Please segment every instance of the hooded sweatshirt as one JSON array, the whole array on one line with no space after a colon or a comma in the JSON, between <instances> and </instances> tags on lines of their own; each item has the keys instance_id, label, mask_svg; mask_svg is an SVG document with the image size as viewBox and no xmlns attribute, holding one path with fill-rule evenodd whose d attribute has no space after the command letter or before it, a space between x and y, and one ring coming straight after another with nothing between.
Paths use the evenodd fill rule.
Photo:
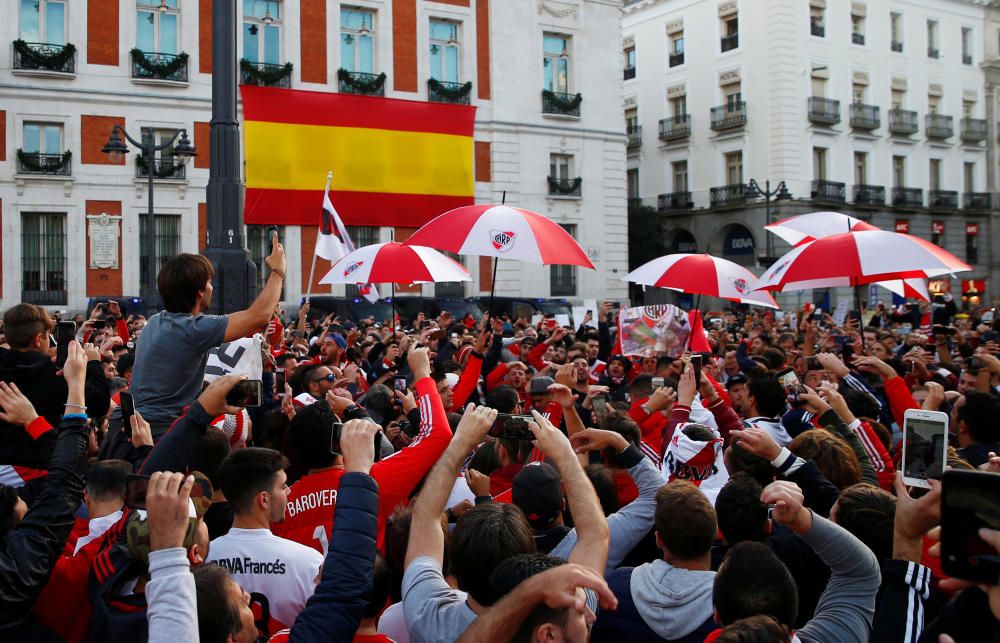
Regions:
<instances>
[{"instance_id":1,"label":"hooded sweatshirt","mask_svg":"<svg viewBox=\"0 0 1000 643\"><path fill-rule=\"evenodd\" d=\"M661 559L633 568L622 568L607 575L608 582L619 601L619 609L615 611L601 611L595 624L593 640L649 640L652 635L666 641L702 641L707 634L716 628L713 618L712 593L715 572L676 568Z\"/></svg>"}]
</instances>

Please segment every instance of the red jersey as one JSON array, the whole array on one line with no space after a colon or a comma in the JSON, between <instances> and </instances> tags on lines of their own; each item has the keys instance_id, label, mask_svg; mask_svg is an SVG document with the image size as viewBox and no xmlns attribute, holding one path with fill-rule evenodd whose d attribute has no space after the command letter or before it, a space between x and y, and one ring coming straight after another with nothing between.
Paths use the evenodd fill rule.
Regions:
<instances>
[{"instance_id":1,"label":"red jersey","mask_svg":"<svg viewBox=\"0 0 1000 643\"><path fill-rule=\"evenodd\" d=\"M449 443L452 435L441 399L431 378L424 378L416 383L417 402L421 417L420 432L409 446L373 465L371 475L379 485L378 548L383 548L385 521L398 505L405 502L414 488L439 458ZM291 486L284 521L271 524L271 531L276 535L313 548L325 555L332 535L333 517L340 480L344 472L343 468L332 468L308 474Z\"/></svg>"}]
</instances>

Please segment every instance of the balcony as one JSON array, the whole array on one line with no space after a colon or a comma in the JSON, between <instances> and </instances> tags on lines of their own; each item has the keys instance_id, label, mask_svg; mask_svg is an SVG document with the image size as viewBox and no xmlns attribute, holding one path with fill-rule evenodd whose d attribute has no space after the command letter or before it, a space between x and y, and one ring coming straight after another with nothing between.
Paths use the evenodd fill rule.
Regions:
<instances>
[{"instance_id":1,"label":"balcony","mask_svg":"<svg viewBox=\"0 0 1000 643\"><path fill-rule=\"evenodd\" d=\"M178 163L173 157L168 156L153 159L153 176L154 180L159 180L163 179L172 180L186 180L186 165L182 163ZM142 155L136 155L136 172L135 177L138 179L144 179L148 178L149 172L146 160Z\"/></svg>"},{"instance_id":2,"label":"balcony","mask_svg":"<svg viewBox=\"0 0 1000 643\"><path fill-rule=\"evenodd\" d=\"M628 80L636 78L636 69L633 65L632 67L625 67L624 69L623 76L624 80Z\"/></svg>"},{"instance_id":3,"label":"balcony","mask_svg":"<svg viewBox=\"0 0 1000 643\"><path fill-rule=\"evenodd\" d=\"M662 119L659 122L659 139L662 141L670 141L688 138L691 133L691 118L689 114L676 116Z\"/></svg>"},{"instance_id":4,"label":"balcony","mask_svg":"<svg viewBox=\"0 0 1000 643\"><path fill-rule=\"evenodd\" d=\"M710 203L712 208L731 206L745 203L747 199L747 186L742 183L728 185L710 188Z\"/></svg>"},{"instance_id":5,"label":"balcony","mask_svg":"<svg viewBox=\"0 0 1000 643\"><path fill-rule=\"evenodd\" d=\"M870 205L885 206L885 190L884 186L865 184L856 184L854 187L854 197L853 202L857 205Z\"/></svg>"},{"instance_id":6,"label":"balcony","mask_svg":"<svg viewBox=\"0 0 1000 643\"><path fill-rule=\"evenodd\" d=\"M892 193L892 205L904 207L923 207L923 190L919 188L895 187Z\"/></svg>"},{"instance_id":7,"label":"balcony","mask_svg":"<svg viewBox=\"0 0 1000 643\"><path fill-rule=\"evenodd\" d=\"M958 192L947 190L935 190L933 189L928 192L929 207L933 208L948 209L958 209Z\"/></svg>"},{"instance_id":8,"label":"balcony","mask_svg":"<svg viewBox=\"0 0 1000 643\"><path fill-rule=\"evenodd\" d=\"M41 72L42 74L51 73L52 75L75 74L75 59L76 47L71 44L31 43L18 39L13 42L13 70L18 71Z\"/></svg>"},{"instance_id":9,"label":"balcony","mask_svg":"<svg viewBox=\"0 0 1000 643\"><path fill-rule=\"evenodd\" d=\"M962 57L962 63L966 65L972 65L973 63L973 58L971 54L963 54Z\"/></svg>"},{"instance_id":10,"label":"balcony","mask_svg":"<svg viewBox=\"0 0 1000 643\"><path fill-rule=\"evenodd\" d=\"M472 86L471 80L463 83L441 81L432 78L427 80L428 86L428 100L432 102L447 103L469 105Z\"/></svg>"},{"instance_id":11,"label":"balcony","mask_svg":"<svg viewBox=\"0 0 1000 643\"><path fill-rule=\"evenodd\" d=\"M548 195L560 197L580 197L582 193L582 178L578 177L573 179L567 178L557 178L550 176L548 178Z\"/></svg>"},{"instance_id":12,"label":"balcony","mask_svg":"<svg viewBox=\"0 0 1000 643\"><path fill-rule=\"evenodd\" d=\"M916 111L897 109L889 109L889 131L894 134L909 135L916 133L919 129L918 122L918 115Z\"/></svg>"},{"instance_id":13,"label":"balcony","mask_svg":"<svg viewBox=\"0 0 1000 643\"><path fill-rule=\"evenodd\" d=\"M642 198L638 197L627 197L627 207L629 211L632 211L639 208L643 206Z\"/></svg>"},{"instance_id":14,"label":"balcony","mask_svg":"<svg viewBox=\"0 0 1000 643\"><path fill-rule=\"evenodd\" d=\"M813 96L808 98L807 102L808 116L810 122L818 124L831 125L839 123L841 119L840 112L840 102L836 100Z\"/></svg>"},{"instance_id":15,"label":"balcony","mask_svg":"<svg viewBox=\"0 0 1000 643\"><path fill-rule=\"evenodd\" d=\"M146 80L176 82L186 83L188 79L188 71L187 67L188 57L187 53L174 54L151 52L144 52L137 48L131 50L132 70L132 78L138 80Z\"/></svg>"},{"instance_id":16,"label":"balcony","mask_svg":"<svg viewBox=\"0 0 1000 643\"><path fill-rule=\"evenodd\" d=\"M627 142L627 149L632 150L637 149L641 146L642 138L642 125L633 125L626 128Z\"/></svg>"},{"instance_id":17,"label":"balcony","mask_svg":"<svg viewBox=\"0 0 1000 643\"><path fill-rule=\"evenodd\" d=\"M940 55L939 50L933 47L928 47L927 54L928 58L935 59L939 59Z\"/></svg>"},{"instance_id":18,"label":"balcony","mask_svg":"<svg viewBox=\"0 0 1000 643\"><path fill-rule=\"evenodd\" d=\"M670 68L682 65L685 61L685 55L683 51L679 53L674 53L669 55L668 60L669 66Z\"/></svg>"},{"instance_id":19,"label":"balcony","mask_svg":"<svg viewBox=\"0 0 1000 643\"><path fill-rule=\"evenodd\" d=\"M815 23L811 23L810 30L812 36L818 37L822 38L825 37L825 26L820 24Z\"/></svg>"},{"instance_id":20,"label":"balcony","mask_svg":"<svg viewBox=\"0 0 1000 643\"><path fill-rule=\"evenodd\" d=\"M992 203L991 193L987 192L966 192L963 196L963 206L965 209L988 210L992 207Z\"/></svg>"},{"instance_id":21,"label":"balcony","mask_svg":"<svg viewBox=\"0 0 1000 643\"><path fill-rule=\"evenodd\" d=\"M342 93L382 97L384 94L384 87L387 76L384 72L378 74L361 72L354 72L341 68L338 71L338 91Z\"/></svg>"},{"instance_id":22,"label":"balcony","mask_svg":"<svg viewBox=\"0 0 1000 643\"><path fill-rule=\"evenodd\" d=\"M657 210L662 213L666 211L687 210L693 208L693 200L689 191L681 191L657 195Z\"/></svg>"},{"instance_id":23,"label":"balcony","mask_svg":"<svg viewBox=\"0 0 1000 643\"><path fill-rule=\"evenodd\" d=\"M739 45L739 35L737 33L721 37L720 47L722 52L724 52L736 49Z\"/></svg>"},{"instance_id":24,"label":"balcony","mask_svg":"<svg viewBox=\"0 0 1000 643\"><path fill-rule=\"evenodd\" d=\"M925 127L927 138L944 139L949 138L954 134L953 117L945 115L931 113L925 116Z\"/></svg>"},{"instance_id":25,"label":"balcony","mask_svg":"<svg viewBox=\"0 0 1000 643\"><path fill-rule=\"evenodd\" d=\"M290 88L293 66L290 62L283 65L266 63L253 62L246 59L240 59L240 84L247 85L286 88Z\"/></svg>"},{"instance_id":26,"label":"balcony","mask_svg":"<svg viewBox=\"0 0 1000 643\"><path fill-rule=\"evenodd\" d=\"M984 119L964 118L960 120L961 136L962 140L966 142L983 142L987 137L987 121Z\"/></svg>"},{"instance_id":27,"label":"balcony","mask_svg":"<svg viewBox=\"0 0 1000 643\"><path fill-rule=\"evenodd\" d=\"M865 36L863 33L859 33L853 32L851 38L852 44L859 45L865 45Z\"/></svg>"},{"instance_id":28,"label":"balcony","mask_svg":"<svg viewBox=\"0 0 1000 643\"><path fill-rule=\"evenodd\" d=\"M880 127L880 110L879 106L860 103L852 103L850 106L850 124L852 128L864 130L874 130Z\"/></svg>"},{"instance_id":29,"label":"balcony","mask_svg":"<svg viewBox=\"0 0 1000 643\"><path fill-rule=\"evenodd\" d=\"M902 53L903 51L903 43L900 41L891 41L891 49L893 52Z\"/></svg>"},{"instance_id":30,"label":"balcony","mask_svg":"<svg viewBox=\"0 0 1000 643\"><path fill-rule=\"evenodd\" d=\"M747 121L746 102L740 101L729 104L711 108L710 121L711 130L720 131L743 127Z\"/></svg>"},{"instance_id":31,"label":"balcony","mask_svg":"<svg viewBox=\"0 0 1000 643\"><path fill-rule=\"evenodd\" d=\"M47 154L36 152L27 152L17 149L17 173L27 175L66 176L72 176L71 165L72 153L68 150L61 154Z\"/></svg>"},{"instance_id":32,"label":"balcony","mask_svg":"<svg viewBox=\"0 0 1000 643\"><path fill-rule=\"evenodd\" d=\"M576 117L580 117L580 106L582 102L582 96L580 93L574 94L559 92L554 92L547 90L542 90L542 113L547 114Z\"/></svg>"},{"instance_id":33,"label":"balcony","mask_svg":"<svg viewBox=\"0 0 1000 643\"><path fill-rule=\"evenodd\" d=\"M825 180L813 180L811 188L811 198L815 201L833 203L844 203L846 200L846 188L845 183Z\"/></svg>"}]
</instances>

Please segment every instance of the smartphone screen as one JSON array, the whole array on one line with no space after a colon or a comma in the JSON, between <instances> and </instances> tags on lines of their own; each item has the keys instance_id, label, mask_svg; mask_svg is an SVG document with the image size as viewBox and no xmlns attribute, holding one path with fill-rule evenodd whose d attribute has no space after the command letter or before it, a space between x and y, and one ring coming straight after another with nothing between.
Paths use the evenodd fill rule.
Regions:
<instances>
[{"instance_id":1,"label":"smartphone screen","mask_svg":"<svg viewBox=\"0 0 1000 643\"><path fill-rule=\"evenodd\" d=\"M106 327L106 320L102 319L98 319L93 321L93 326L92 326L94 330L104 330Z\"/></svg>"},{"instance_id":2,"label":"smartphone screen","mask_svg":"<svg viewBox=\"0 0 1000 643\"><path fill-rule=\"evenodd\" d=\"M396 377L394 380L394 390L400 392L404 394L407 392L407 379L404 377Z\"/></svg>"},{"instance_id":3,"label":"smartphone screen","mask_svg":"<svg viewBox=\"0 0 1000 643\"><path fill-rule=\"evenodd\" d=\"M603 423L606 419L608 414L607 405L607 397L603 395L597 395L592 398L592 402L594 418L600 423Z\"/></svg>"},{"instance_id":4,"label":"smartphone screen","mask_svg":"<svg viewBox=\"0 0 1000 643\"><path fill-rule=\"evenodd\" d=\"M262 402L262 382L259 380L243 380L235 385L227 395L226 401L228 405L243 408L260 406Z\"/></svg>"},{"instance_id":5,"label":"smartphone screen","mask_svg":"<svg viewBox=\"0 0 1000 643\"><path fill-rule=\"evenodd\" d=\"M944 472L942 480L941 519L941 558L943 572L950 576L979 583L995 584L1000 573L1000 553L978 536L979 528L1000 529L1000 475L991 473L956 470Z\"/></svg>"},{"instance_id":6,"label":"smartphone screen","mask_svg":"<svg viewBox=\"0 0 1000 643\"><path fill-rule=\"evenodd\" d=\"M776 374L776 378L784 390L790 404L794 406L799 404L799 394L806 392L805 388L792 368L786 368Z\"/></svg>"},{"instance_id":7,"label":"smartphone screen","mask_svg":"<svg viewBox=\"0 0 1000 643\"><path fill-rule=\"evenodd\" d=\"M535 438L527 423L533 421L533 417L529 415L516 415L499 413L493 426L490 430L489 435L493 437L503 439L534 440Z\"/></svg>"},{"instance_id":8,"label":"smartphone screen","mask_svg":"<svg viewBox=\"0 0 1000 643\"><path fill-rule=\"evenodd\" d=\"M903 463L904 484L929 489L928 478L940 479L946 463L946 457L948 426L948 415L941 412L910 409L904 414Z\"/></svg>"},{"instance_id":9,"label":"smartphone screen","mask_svg":"<svg viewBox=\"0 0 1000 643\"><path fill-rule=\"evenodd\" d=\"M665 385L665 379L662 377L652 377L651 382L652 388L654 391L663 388Z\"/></svg>"},{"instance_id":10,"label":"smartphone screen","mask_svg":"<svg viewBox=\"0 0 1000 643\"><path fill-rule=\"evenodd\" d=\"M285 394L286 376L284 368L279 368L275 370L274 383L275 392L277 397L281 397Z\"/></svg>"},{"instance_id":11,"label":"smartphone screen","mask_svg":"<svg viewBox=\"0 0 1000 643\"><path fill-rule=\"evenodd\" d=\"M702 366L702 355L691 355L691 363L694 370L694 375L696 387L700 385L701 372Z\"/></svg>"},{"instance_id":12,"label":"smartphone screen","mask_svg":"<svg viewBox=\"0 0 1000 643\"><path fill-rule=\"evenodd\" d=\"M128 391L123 391L119 394L121 402L121 407L122 427L126 435L131 435L132 431L131 422L131 418L135 413L133 397Z\"/></svg>"},{"instance_id":13,"label":"smartphone screen","mask_svg":"<svg viewBox=\"0 0 1000 643\"><path fill-rule=\"evenodd\" d=\"M65 364L68 354L68 347L70 342L75 340L77 330L75 322L69 321L62 321L57 323L55 331L55 337L57 345L57 367L62 368Z\"/></svg>"}]
</instances>

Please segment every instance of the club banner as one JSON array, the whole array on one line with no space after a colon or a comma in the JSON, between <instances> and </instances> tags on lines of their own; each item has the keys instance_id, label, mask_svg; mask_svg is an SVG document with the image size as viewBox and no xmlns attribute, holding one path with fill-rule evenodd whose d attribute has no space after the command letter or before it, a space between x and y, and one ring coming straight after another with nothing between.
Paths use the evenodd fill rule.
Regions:
<instances>
[{"instance_id":1,"label":"club banner","mask_svg":"<svg viewBox=\"0 0 1000 643\"><path fill-rule=\"evenodd\" d=\"M322 188L327 172L332 171L330 197L346 225L418 227L444 211L474 203L473 155L474 106L242 85L241 91L243 102L246 178L245 219L247 224L316 225L323 197Z\"/></svg>"},{"instance_id":2,"label":"club banner","mask_svg":"<svg viewBox=\"0 0 1000 643\"><path fill-rule=\"evenodd\" d=\"M691 331L688 313L675 306L670 304L627 308L620 309L618 324L619 336L623 355L651 357L663 354L673 357L679 357L686 349Z\"/></svg>"},{"instance_id":3,"label":"club banner","mask_svg":"<svg viewBox=\"0 0 1000 643\"><path fill-rule=\"evenodd\" d=\"M203 379L205 383L210 383L221 377L231 374L244 375L251 380L261 380L263 369L262 353L263 337L256 333L253 337L243 338L223 344L217 348L211 349L206 366Z\"/></svg>"}]
</instances>

